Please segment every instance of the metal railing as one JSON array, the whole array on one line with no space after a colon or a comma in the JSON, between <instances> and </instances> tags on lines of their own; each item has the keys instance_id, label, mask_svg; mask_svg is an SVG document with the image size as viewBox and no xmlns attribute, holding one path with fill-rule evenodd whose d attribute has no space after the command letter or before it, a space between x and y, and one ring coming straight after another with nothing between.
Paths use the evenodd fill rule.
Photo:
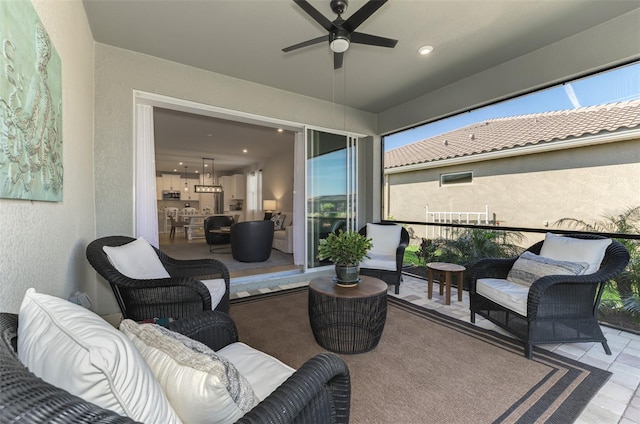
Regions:
<instances>
[{"instance_id":1,"label":"metal railing","mask_svg":"<svg viewBox=\"0 0 640 424\"><path fill-rule=\"evenodd\" d=\"M426 215L426 221L430 223L439 224L451 224L480 225L484 222L484 225L489 225L489 208L487 204L484 211L429 211L429 206L425 205ZM433 238L438 232L438 237L442 237L442 226L433 225L431 228L431 234ZM429 235L429 227L427 227L426 235Z\"/></svg>"}]
</instances>

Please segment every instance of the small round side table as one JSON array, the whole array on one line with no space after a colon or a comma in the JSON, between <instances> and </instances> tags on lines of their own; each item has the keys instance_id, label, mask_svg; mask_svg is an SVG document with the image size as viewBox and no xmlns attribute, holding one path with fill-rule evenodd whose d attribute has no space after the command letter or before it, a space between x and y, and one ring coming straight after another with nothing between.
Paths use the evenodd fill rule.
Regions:
<instances>
[{"instance_id":1,"label":"small round side table","mask_svg":"<svg viewBox=\"0 0 640 424\"><path fill-rule=\"evenodd\" d=\"M308 311L311 328L315 338L319 345L332 352L344 354L354 354L367 352L375 348L380 340L386 320L388 284L376 278L360 275L361 280L356 287L341 287L336 285L332 277L320 277L312 280L309 285Z\"/></svg>"},{"instance_id":2,"label":"small round side table","mask_svg":"<svg viewBox=\"0 0 640 424\"><path fill-rule=\"evenodd\" d=\"M457 275L458 297L458 301L462 301L463 281L463 274L466 269L465 267L457 264L442 262L433 262L427 264L428 278L428 299L431 299L433 290L434 274L440 274L439 285L439 294L443 296L443 285L446 286L446 293L445 304L450 305L452 277L453 275Z\"/></svg>"}]
</instances>

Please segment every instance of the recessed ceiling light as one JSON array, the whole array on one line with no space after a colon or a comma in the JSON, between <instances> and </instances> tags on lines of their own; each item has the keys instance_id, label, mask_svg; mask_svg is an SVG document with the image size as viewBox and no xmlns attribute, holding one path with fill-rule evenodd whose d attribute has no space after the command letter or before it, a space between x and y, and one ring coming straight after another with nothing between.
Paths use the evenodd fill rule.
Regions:
<instances>
[{"instance_id":1,"label":"recessed ceiling light","mask_svg":"<svg viewBox=\"0 0 640 424\"><path fill-rule=\"evenodd\" d=\"M183 165L183 162L179 162L179 165Z\"/></svg>"},{"instance_id":2,"label":"recessed ceiling light","mask_svg":"<svg viewBox=\"0 0 640 424\"><path fill-rule=\"evenodd\" d=\"M243 149L243 153L247 153L249 151L247 149Z\"/></svg>"},{"instance_id":3,"label":"recessed ceiling light","mask_svg":"<svg viewBox=\"0 0 640 424\"><path fill-rule=\"evenodd\" d=\"M283 132L283 129L282 128L278 128L278 130L277 131L281 133Z\"/></svg>"},{"instance_id":4,"label":"recessed ceiling light","mask_svg":"<svg viewBox=\"0 0 640 424\"><path fill-rule=\"evenodd\" d=\"M427 55L433 51L433 46L424 45L426 46L422 46L418 49L418 53L421 55Z\"/></svg>"}]
</instances>

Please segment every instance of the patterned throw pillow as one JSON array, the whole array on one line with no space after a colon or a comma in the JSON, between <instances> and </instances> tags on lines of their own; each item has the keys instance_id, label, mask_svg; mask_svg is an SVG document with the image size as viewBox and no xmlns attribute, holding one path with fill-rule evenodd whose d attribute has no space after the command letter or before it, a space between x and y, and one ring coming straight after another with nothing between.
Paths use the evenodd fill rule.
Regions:
<instances>
[{"instance_id":1,"label":"patterned throw pillow","mask_svg":"<svg viewBox=\"0 0 640 424\"><path fill-rule=\"evenodd\" d=\"M517 259L507 276L507 280L520 284L530 286L533 282L542 277L549 275L583 275L589 266L587 263L577 262L559 261L534 254L533 252L526 251Z\"/></svg>"},{"instance_id":2,"label":"patterned throw pillow","mask_svg":"<svg viewBox=\"0 0 640 424\"><path fill-rule=\"evenodd\" d=\"M286 215L281 213L274 213L272 216L271 220L274 224L274 230L283 230L284 228L284 223Z\"/></svg>"},{"instance_id":3,"label":"patterned throw pillow","mask_svg":"<svg viewBox=\"0 0 640 424\"><path fill-rule=\"evenodd\" d=\"M205 423L234 423L259 402L250 384L226 358L218 355L204 344L155 324L139 324L131 320L124 320L120 325L120 330L131 339L146 361L162 387L171 405L183 422L192 424Z\"/></svg>"}]
</instances>

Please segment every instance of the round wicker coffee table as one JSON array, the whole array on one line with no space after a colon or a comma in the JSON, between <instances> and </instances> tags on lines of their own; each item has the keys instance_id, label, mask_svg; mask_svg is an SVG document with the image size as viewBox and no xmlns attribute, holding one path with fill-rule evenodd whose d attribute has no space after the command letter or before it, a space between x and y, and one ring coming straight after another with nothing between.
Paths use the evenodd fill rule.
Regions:
<instances>
[{"instance_id":1,"label":"round wicker coffee table","mask_svg":"<svg viewBox=\"0 0 640 424\"><path fill-rule=\"evenodd\" d=\"M311 328L315 338L319 345L332 352L344 354L355 354L370 351L376 347L380 339L385 325L387 306L387 283L376 278L361 275L361 281L356 287L338 287L330 276L317 278L310 282L308 308Z\"/></svg>"}]
</instances>

